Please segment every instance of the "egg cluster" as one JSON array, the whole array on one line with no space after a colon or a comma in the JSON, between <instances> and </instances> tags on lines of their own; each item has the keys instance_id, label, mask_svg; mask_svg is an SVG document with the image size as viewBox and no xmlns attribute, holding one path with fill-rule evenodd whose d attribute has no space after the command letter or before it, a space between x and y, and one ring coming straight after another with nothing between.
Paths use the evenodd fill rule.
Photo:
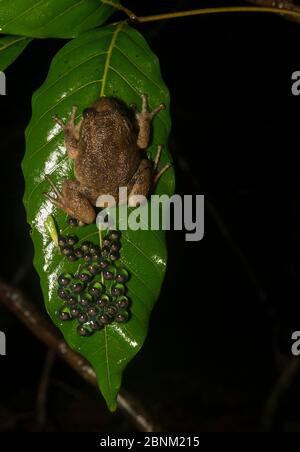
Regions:
<instances>
[{"instance_id":1,"label":"egg cluster","mask_svg":"<svg viewBox=\"0 0 300 452\"><path fill-rule=\"evenodd\" d=\"M102 240L102 247L86 241L75 247L79 239L75 236L59 237L59 244L62 253L71 261L83 259L84 263L76 275L68 273L61 274L58 278L58 296L63 302L63 308L57 313L61 321L77 320L78 324L77 331L80 336L90 336L95 331L102 329L111 322L124 323L130 318L128 310L130 302L126 295L126 288L125 284L129 277L128 271L124 267L118 266L116 262L119 258L120 242L120 231L110 231Z\"/></svg>"}]
</instances>

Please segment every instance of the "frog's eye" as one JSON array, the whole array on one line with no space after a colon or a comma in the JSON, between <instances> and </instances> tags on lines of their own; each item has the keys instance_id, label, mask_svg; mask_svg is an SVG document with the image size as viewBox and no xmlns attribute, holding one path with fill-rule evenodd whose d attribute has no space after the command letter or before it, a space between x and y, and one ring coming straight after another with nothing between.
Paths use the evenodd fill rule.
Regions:
<instances>
[{"instance_id":1,"label":"frog's eye","mask_svg":"<svg viewBox=\"0 0 300 452\"><path fill-rule=\"evenodd\" d=\"M95 111L94 108L87 108L83 110L83 115L85 118L89 116L94 115Z\"/></svg>"}]
</instances>

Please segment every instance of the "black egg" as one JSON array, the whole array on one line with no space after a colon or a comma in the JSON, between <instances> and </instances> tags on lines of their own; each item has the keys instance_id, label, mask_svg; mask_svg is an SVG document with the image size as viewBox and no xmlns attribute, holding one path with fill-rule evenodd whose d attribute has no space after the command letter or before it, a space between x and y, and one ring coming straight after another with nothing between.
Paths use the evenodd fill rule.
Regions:
<instances>
[{"instance_id":1,"label":"black egg","mask_svg":"<svg viewBox=\"0 0 300 452\"><path fill-rule=\"evenodd\" d=\"M103 269L103 275L104 279L109 280L110 280L114 279L116 273L116 269L112 266L107 267L104 271Z\"/></svg>"},{"instance_id":2,"label":"black egg","mask_svg":"<svg viewBox=\"0 0 300 452\"><path fill-rule=\"evenodd\" d=\"M98 322L95 320L91 320L89 324L92 330L96 331L99 330L103 328L103 325L102 325Z\"/></svg>"},{"instance_id":3,"label":"black egg","mask_svg":"<svg viewBox=\"0 0 300 452\"><path fill-rule=\"evenodd\" d=\"M123 312L119 312L115 317L116 322L120 323L124 323L127 322L129 316L127 312L125 311Z\"/></svg>"},{"instance_id":4,"label":"black egg","mask_svg":"<svg viewBox=\"0 0 300 452\"><path fill-rule=\"evenodd\" d=\"M121 246L119 242L113 242L110 247L110 250L114 252L118 252L120 250Z\"/></svg>"},{"instance_id":5,"label":"black egg","mask_svg":"<svg viewBox=\"0 0 300 452\"><path fill-rule=\"evenodd\" d=\"M108 246L109 248L111 245L111 241L109 237L110 236L105 236L102 241L102 246L104 247Z\"/></svg>"},{"instance_id":6,"label":"black egg","mask_svg":"<svg viewBox=\"0 0 300 452\"><path fill-rule=\"evenodd\" d=\"M111 251L108 257L109 257L110 260L114 262L115 261L119 259L120 258L120 254L117 252Z\"/></svg>"},{"instance_id":7,"label":"black egg","mask_svg":"<svg viewBox=\"0 0 300 452\"><path fill-rule=\"evenodd\" d=\"M71 254L67 256L68 261L73 262L77 261L78 257L74 254L76 253L71 253Z\"/></svg>"},{"instance_id":8,"label":"black egg","mask_svg":"<svg viewBox=\"0 0 300 452\"><path fill-rule=\"evenodd\" d=\"M79 240L77 236L73 235L69 235L68 237L67 235L67 241L68 245L72 246L76 244L78 241Z\"/></svg>"},{"instance_id":9,"label":"black egg","mask_svg":"<svg viewBox=\"0 0 300 452\"><path fill-rule=\"evenodd\" d=\"M58 282L60 286L68 286L73 278L73 276L72 274L64 273L66 274L61 274L58 278Z\"/></svg>"},{"instance_id":10,"label":"black egg","mask_svg":"<svg viewBox=\"0 0 300 452\"><path fill-rule=\"evenodd\" d=\"M81 323L86 323L88 320L88 318L86 314L82 313L78 316L78 321Z\"/></svg>"},{"instance_id":11,"label":"black egg","mask_svg":"<svg viewBox=\"0 0 300 452\"><path fill-rule=\"evenodd\" d=\"M78 318L80 316L81 312L81 310L77 308L72 308L70 312L72 318Z\"/></svg>"},{"instance_id":12,"label":"black egg","mask_svg":"<svg viewBox=\"0 0 300 452\"><path fill-rule=\"evenodd\" d=\"M128 308L130 301L129 303L129 299L127 297L123 296L124 297L120 297L116 302L117 307L120 309L127 309L127 306Z\"/></svg>"},{"instance_id":13,"label":"black egg","mask_svg":"<svg viewBox=\"0 0 300 452\"><path fill-rule=\"evenodd\" d=\"M84 253L88 252L92 243L88 241L86 241L81 244L81 248Z\"/></svg>"},{"instance_id":14,"label":"black egg","mask_svg":"<svg viewBox=\"0 0 300 452\"><path fill-rule=\"evenodd\" d=\"M99 307L104 308L109 305L110 301L110 299L107 295L103 295L100 299L97 300L97 303Z\"/></svg>"},{"instance_id":15,"label":"black egg","mask_svg":"<svg viewBox=\"0 0 300 452\"><path fill-rule=\"evenodd\" d=\"M77 329L77 333L81 336L89 336L93 333L90 331L86 328L84 326L80 325Z\"/></svg>"},{"instance_id":16,"label":"black egg","mask_svg":"<svg viewBox=\"0 0 300 452\"><path fill-rule=\"evenodd\" d=\"M111 319L110 316L106 315L107 314L104 314L100 315L98 319L99 321L102 325L106 325L110 323L111 323Z\"/></svg>"},{"instance_id":17,"label":"black egg","mask_svg":"<svg viewBox=\"0 0 300 452\"><path fill-rule=\"evenodd\" d=\"M73 252L73 246L69 245L64 245L66 246L61 247L61 253L66 256L68 256L72 254Z\"/></svg>"},{"instance_id":18,"label":"black egg","mask_svg":"<svg viewBox=\"0 0 300 452\"><path fill-rule=\"evenodd\" d=\"M85 284L81 282L77 281L79 282L75 282L71 284L71 290L75 292L76 293L80 293L84 290L85 286Z\"/></svg>"},{"instance_id":19,"label":"black egg","mask_svg":"<svg viewBox=\"0 0 300 452\"><path fill-rule=\"evenodd\" d=\"M84 307L89 306L91 304L93 300L92 301L92 296L88 294L84 294L82 295L81 296L79 302L80 305Z\"/></svg>"},{"instance_id":20,"label":"black egg","mask_svg":"<svg viewBox=\"0 0 300 452\"><path fill-rule=\"evenodd\" d=\"M96 317L99 313L98 309L96 307L92 307L88 309L87 314L91 317Z\"/></svg>"},{"instance_id":21,"label":"black egg","mask_svg":"<svg viewBox=\"0 0 300 452\"><path fill-rule=\"evenodd\" d=\"M109 264L108 260L103 257L99 259L98 262L101 269L106 269L109 265Z\"/></svg>"},{"instance_id":22,"label":"black egg","mask_svg":"<svg viewBox=\"0 0 300 452\"><path fill-rule=\"evenodd\" d=\"M111 304L107 306L105 310L108 315L110 316L114 316L116 315L118 311L116 307L112 304Z\"/></svg>"},{"instance_id":23,"label":"black egg","mask_svg":"<svg viewBox=\"0 0 300 452\"><path fill-rule=\"evenodd\" d=\"M120 231L115 230L111 230L109 233L109 238L110 236L111 240L119 240L119 239L121 235Z\"/></svg>"},{"instance_id":24,"label":"black egg","mask_svg":"<svg viewBox=\"0 0 300 452\"><path fill-rule=\"evenodd\" d=\"M86 252L83 256L84 261L88 263L89 262L91 261L93 257L92 256L89 252Z\"/></svg>"},{"instance_id":25,"label":"black egg","mask_svg":"<svg viewBox=\"0 0 300 452\"><path fill-rule=\"evenodd\" d=\"M78 225L78 220L74 218L69 218L68 220L68 224L73 227L79 226Z\"/></svg>"},{"instance_id":26,"label":"black egg","mask_svg":"<svg viewBox=\"0 0 300 452\"><path fill-rule=\"evenodd\" d=\"M104 246L101 251L103 257L108 257L110 253L110 247L106 246Z\"/></svg>"},{"instance_id":27,"label":"black egg","mask_svg":"<svg viewBox=\"0 0 300 452\"><path fill-rule=\"evenodd\" d=\"M73 306L77 304L78 302L78 300L76 296L70 295L67 300L67 303L69 306Z\"/></svg>"},{"instance_id":28,"label":"black egg","mask_svg":"<svg viewBox=\"0 0 300 452\"><path fill-rule=\"evenodd\" d=\"M60 320L65 321L70 320L71 318L70 314L68 312L64 311L60 311L59 314L59 316Z\"/></svg>"},{"instance_id":29,"label":"black egg","mask_svg":"<svg viewBox=\"0 0 300 452\"><path fill-rule=\"evenodd\" d=\"M117 283L118 284L114 284L111 288L111 295L114 296L119 296L124 295L124 294L126 290L125 286L123 284Z\"/></svg>"},{"instance_id":30,"label":"black egg","mask_svg":"<svg viewBox=\"0 0 300 452\"><path fill-rule=\"evenodd\" d=\"M57 293L60 298L64 300L68 299L68 298L70 295L70 291L68 289L64 288L59 288L57 292Z\"/></svg>"},{"instance_id":31,"label":"black egg","mask_svg":"<svg viewBox=\"0 0 300 452\"><path fill-rule=\"evenodd\" d=\"M87 270L89 271L91 275L95 275L99 274L101 270L99 264L95 263L92 263L87 266Z\"/></svg>"},{"instance_id":32,"label":"black egg","mask_svg":"<svg viewBox=\"0 0 300 452\"><path fill-rule=\"evenodd\" d=\"M79 277L80 281L85 282L89 282L92 278L91 274L89 272L85 271L82 272L78 274L78 279Z\"/></svg>"},{"instance_id":33,"label":"black egg","mask_svg":"<svg viewBox=\"0 0 300 452\"><path fill-rule=\"evenodd\" d=\"M81 248L77 248L74 250L74 254L75 254L78 259L79 257L79 259L83 257L84 255L83 250L82 252Z\"/></svg>"},{"instance_id":34,"label":"black egg","mask_svg":"<svg viewBox=\"0 0 300 452\"><path fill-rule=\"evenodd\" d=\"M58 239L58 243L60 247L63 247L67 245L67 241L66 237L60 236Z\"/></svg>"},{"instance_id":35,"label":"black egg","mask_svg":"<svg viewBox=\"0 0 300 452\"><path fill-rule=\"evenodd\" d=\"M116 282L121 283L123 283L127 281L129 277L129 275L126 269L122 268L119 268L117 271L116 277L115 278Z\"/></svg>"},{"instance_id":36,"label":"black egg","mask_svg":"<svg viewBox=\"0 0 300 452\"><path fill-rule=\"evenodd\" d=\"M100 297L103 291L103 287L101 283L97 282L90 286L89 285L88 293L94 297Z\"/></svg>"},{"instance_id":37,"label":"black egg","mask_svg":"<svg viewBox=\"0 0 300 452\"><path fill-rule=\"evenodd\" d=\"M91 255L95 255L99 253L100 252L100 248L97 245L91 244L89 250L89 252Z\"/></svg>"}]
</instances>

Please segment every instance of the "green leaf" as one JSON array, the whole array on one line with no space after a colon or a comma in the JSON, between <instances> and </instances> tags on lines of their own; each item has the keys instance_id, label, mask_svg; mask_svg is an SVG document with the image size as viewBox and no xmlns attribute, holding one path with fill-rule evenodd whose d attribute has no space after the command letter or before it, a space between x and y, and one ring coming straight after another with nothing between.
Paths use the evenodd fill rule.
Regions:
<instances>
[{"instance_id":1,"label":"green leaf","mask_svg":"<svg viewBox=\"0 0 300 452\"><path fill-rule=\"evenodd\" d=\"M32 98L32 117L26 132L26 153L23 163L23 170L26 182L24 201L35 247L35 266L40 276L46 307L53 321L61 330L68 344L88 359L96 372L101 390L111 411L116 409L116 396L120 388L122 373L126 366L141 348L147 334L149 317L154 304L158 298L166 269L167 257L164 231L143 230L122 232L121 260L131 274L128 284L128 295L131 300L131 318L127 324L113 324L87 338L78 336L74 322L61 322L56 315L62 302L57 295L57 277L64 272L76 273L79 264L69 262L61 256L51 239L45 223L49 215L53 216L63 234L74 233L82 240L91 240L99 244L97 225L69 229L66 215L55 207L43 196L43 192L50 192L50 186L44 175L50 174L53 182L59 187L64 179L74 177L72 164L66 156L63 135L59 126L51 120L52 115L57 114L64 119L68 118L72 105L77 105L80 113L101 95L118 97L128 104L134 103L141 109L141 93L148 93L150 109L164 102L168 107L154 119L152 143L149 150L153 158L159 144L165 145L160 165L170 162L171 158L166 146L170 130L169 93L161 77L158 59L152 52L142 35L127 25L122 23L89 32L65 45L53 59L47 79ZM156 186L156 193L172 195L174 191L174 173L172 168L165 173Z\"/></svg>"},{"instance_id":2,"label":"green leaf","mask_svg":"<svg viewBox=\"0 0 300 452\"><path fill-rule=\"evenodd\" d=\"M104 23L115 10L112 6L102 3L101 0L25 0L0 0L0 27L1 33L22 35L32 37L37 37L41 38L48 37L66 38L77 37L82 33ZM113 0L118 4L120 0Z\"/></svg>"},{"instance_id":3,"label":"green leaf","mask_svg":"<svg viewBox=\"0 0 300 452\"><path fill-rule=\"evenodd\" d=\"M0 39L0 70L2 71L6 69L9 65L13 63L22 52L32 39L22 36L6 36L1 38Z\"/></svg>"}]
</instances>

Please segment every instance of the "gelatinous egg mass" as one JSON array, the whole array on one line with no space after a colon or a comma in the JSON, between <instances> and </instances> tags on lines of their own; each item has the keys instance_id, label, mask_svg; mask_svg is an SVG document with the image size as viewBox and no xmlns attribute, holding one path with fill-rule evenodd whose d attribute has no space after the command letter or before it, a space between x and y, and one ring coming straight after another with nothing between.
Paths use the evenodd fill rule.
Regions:
<instances>
[{"instance_id":1,"label":"gelatinous egg mass","mask_svg":"<svg viewBox=\"0 0 300 452\"><path fill-rule=\"evenodd\" d=\"M88 241L79 242L78 237L74 235L64 236L59 236L58 242L61 253L67 260L72 262L80 260L78 274L64 273L58 277L58 284L57 293L62 302L62 306L56 314L61 321L77 321L76 332L83 337L87 337L114 322L119 323L126 323L130 317L128 310L131 302L126 295L127 289L125 284L129 278L129 271L119 264L121 243L120 242L121 235L119 231L109 231L102 241L102 247ZM74 226L78 225L74 221ZM73 223L70 219L69 224Z\"/></svg>"}]
</instances>

